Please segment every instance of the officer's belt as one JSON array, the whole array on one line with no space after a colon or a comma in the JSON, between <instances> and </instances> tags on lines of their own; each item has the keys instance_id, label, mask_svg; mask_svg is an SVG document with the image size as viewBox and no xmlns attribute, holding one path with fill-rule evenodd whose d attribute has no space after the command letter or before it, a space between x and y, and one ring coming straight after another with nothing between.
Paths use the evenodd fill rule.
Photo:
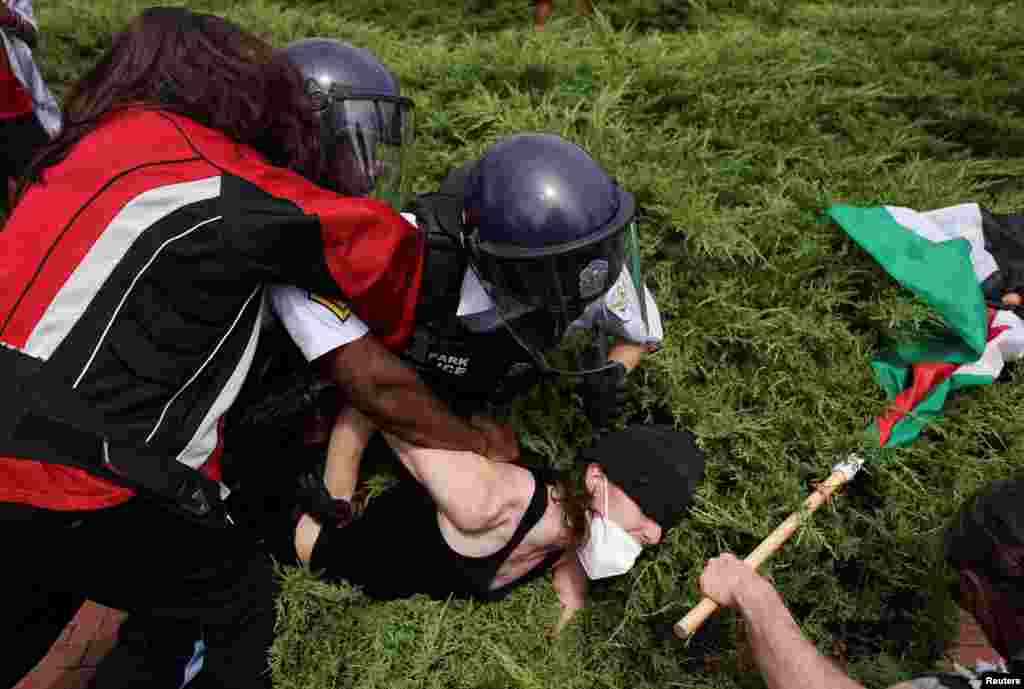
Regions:
<instances>
[{"instance_id":1,"label":"officer's belt","mask_svg":"<svg viewBox=\"0 0 1024 689\"><path fill-rule=\"evenodd\" d=\"M168 501L188 515L206 520L220 511L220 486L216 481L164 454L152 450L135 442L119 442L103 417L71 387L48 374L45 362L0 343L0 379L7 382L7 400L0 416L0 457L31 460L80 468L92 474L130 488Z\"/></svg>"}]
</instances>

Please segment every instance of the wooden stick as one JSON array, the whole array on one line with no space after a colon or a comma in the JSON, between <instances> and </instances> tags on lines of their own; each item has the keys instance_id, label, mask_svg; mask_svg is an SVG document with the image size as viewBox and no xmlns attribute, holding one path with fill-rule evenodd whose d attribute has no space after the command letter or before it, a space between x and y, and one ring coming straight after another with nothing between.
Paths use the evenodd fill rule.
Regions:
<instances>
[{"instance_id":1,"label":"wooden stick","mask_svg":"<svg viewBox=\"0 0 1024 689\"><path fill-rule=\"evenodd\" d=\"M767 537L743 560L756 569L782 546L788 540L801 524L829 498L837 488L851 480L859 469L863 460L851 454L851 459L834 467L832 473L804 502L801 510L793 513ZM683 640L693 635L718 608L718 604L705 596L699 603L674 625L674 633Z\"/></svg>"}]
</instances>

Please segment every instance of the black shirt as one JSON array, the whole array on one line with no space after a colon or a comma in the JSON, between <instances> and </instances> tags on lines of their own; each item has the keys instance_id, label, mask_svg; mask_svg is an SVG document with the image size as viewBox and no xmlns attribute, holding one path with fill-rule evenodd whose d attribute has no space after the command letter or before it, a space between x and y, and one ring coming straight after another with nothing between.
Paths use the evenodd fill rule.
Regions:
<instances>
[{"instance_id":1,"label":"black shirt","mask_svg":"<svg viewBox=\"0 0 1024 689\"><path fill-rule=\"evenodd\" d=\"M443 600L451 596L491 601L502 598L515 587L533 580L548 570L562 554L556 551L522 578L492 591L491 584L500 567L543 515L547 506L547 493L544 472L526 467L533 474L535 486L531 501L510 541L494 554L484 557L468 557L455 552L445 540L438 523L437 507L424 487L409 477L372 500L360 518L342 529L323 529L312 553L311 568L315 571L323 571L326 578L344 580L360 588L373 599L390 599L408 597L419 593Z\"/></svg>"}]
</instances>

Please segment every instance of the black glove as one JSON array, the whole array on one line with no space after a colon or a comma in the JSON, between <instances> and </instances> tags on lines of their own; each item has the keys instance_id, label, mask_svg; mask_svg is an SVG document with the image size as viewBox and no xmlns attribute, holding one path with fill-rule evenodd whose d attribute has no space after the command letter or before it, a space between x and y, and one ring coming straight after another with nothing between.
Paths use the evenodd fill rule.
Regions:
<instances>
[{"instance_id":1,"label":"black glove","mask_svg":"<svg viewBox=\"0 0 1024 689\"><path fill-rule=\"evenodd\" d=\"M319 523L325 526L339 528L344 526L352 521L354 514L350 501L343 499L334 499L328 492L322 478L311 473L306 473L299 477L297 494L302 508Z\"/></svg>"},{"instance_id":2,"label":"black glove","mask_svg":"<svg viewBox=\"0 0 1024 689\"><path fill-rule=\"evenodd\" d=\"M621 362L610 362L612 366L598 372L586 375L576 389L582 399L585 413L595 428L605 428L609 426L612 419L620 412L627 398L626 369Z\"/></svg>"}]
</instances>

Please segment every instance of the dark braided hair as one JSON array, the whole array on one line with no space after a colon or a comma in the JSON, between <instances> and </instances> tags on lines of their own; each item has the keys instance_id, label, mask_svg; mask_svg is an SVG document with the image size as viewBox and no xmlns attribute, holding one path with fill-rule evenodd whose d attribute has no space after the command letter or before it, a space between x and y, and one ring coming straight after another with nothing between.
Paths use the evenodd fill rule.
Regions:
<instances>
[{"instance_id":1,"label":"dark braided hair","mask_svg":"<svg viewBox=\"0 0 1024 689\"><path fill-rule=\"evenodd\" d=\"M46 169L60 162L81 139L97 128L106 116L121 109L140 106L176 112L222 132L237 142L255 147L274 164L291 169L316 182L324 173L320 150L320 129L300 71L282 51L277 51L264 40L215 15L196 13L181 7L153 7L145 10L114 38L112 46L72 88L65 101L63 128L55 140L41 149L27 169L21 185L44 180Z\"/></svg>"}]
</instances>

